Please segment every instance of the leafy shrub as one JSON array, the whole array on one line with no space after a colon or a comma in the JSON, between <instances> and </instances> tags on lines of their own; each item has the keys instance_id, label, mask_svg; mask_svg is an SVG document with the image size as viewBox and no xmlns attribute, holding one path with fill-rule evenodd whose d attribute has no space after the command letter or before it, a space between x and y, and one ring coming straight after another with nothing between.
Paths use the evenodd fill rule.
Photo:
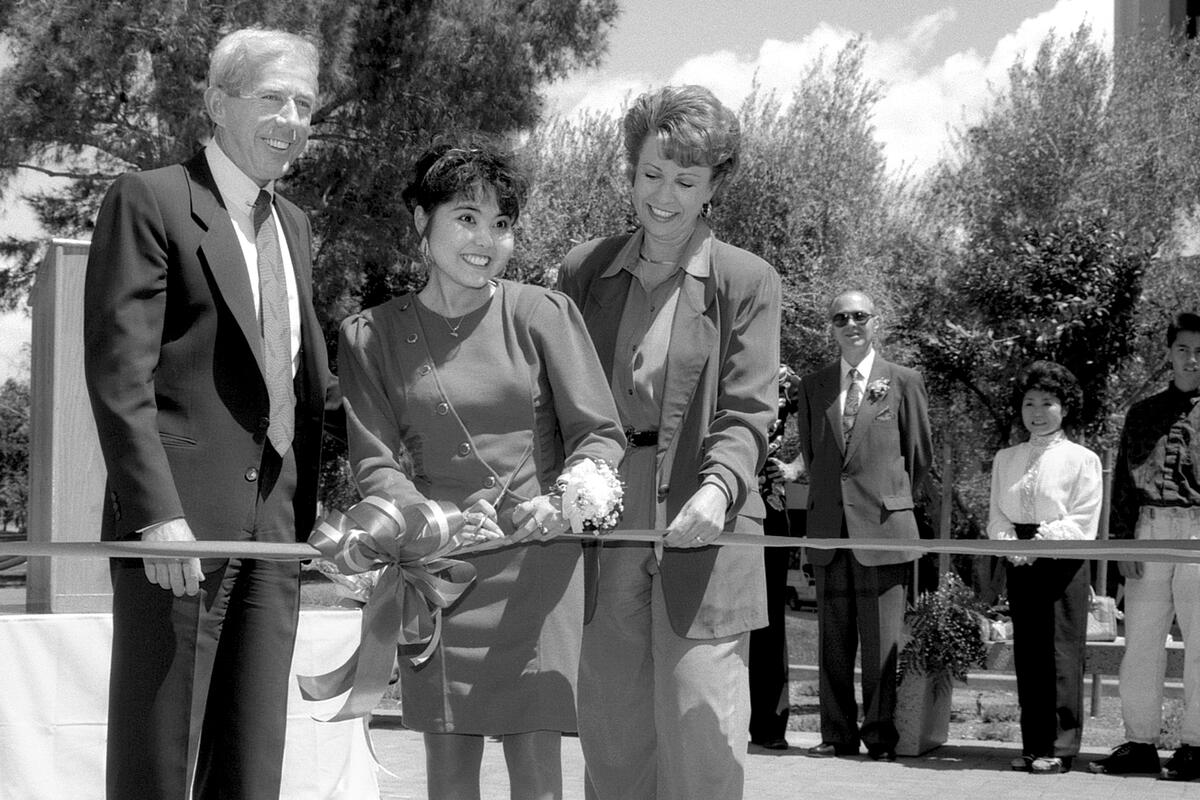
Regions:
<instances>
[{"instance_id":1,"label":"leafy shrub","mask_svg":"<svg viewBox=\"0 0 1200 800\"><path fill-rule=\"evenodd\" d=\"M902 678L910 669L916 673L932 674L945 670L955 679L965 682L969 668L983 663L987 653L980 622L984 608L972 592L954 572L947 572L934 592L923 592L914 606L906 615L906 623L909 629L909 638L900 653L898 669Z\"/></svg>"}]
</instances>

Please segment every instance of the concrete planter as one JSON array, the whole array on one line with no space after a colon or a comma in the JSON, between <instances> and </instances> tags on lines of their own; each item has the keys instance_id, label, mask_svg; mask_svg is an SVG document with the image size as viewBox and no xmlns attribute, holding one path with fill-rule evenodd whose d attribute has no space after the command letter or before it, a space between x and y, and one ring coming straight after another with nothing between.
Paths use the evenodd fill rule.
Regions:
<instances>
[{"instance_id":1,"label":"concrete planter","mask_svg":"<svg viewBox=\"0 0 1200 800\"><path fill-rule=\"evenodd\" d=\"M896 751L899 756L919 756L947 742L952 700L953 683L949 671L942 671L931 674L919 673L909 670L898 686L897 699L894 719L899 735Z\"/></svg>"}]
</instances>

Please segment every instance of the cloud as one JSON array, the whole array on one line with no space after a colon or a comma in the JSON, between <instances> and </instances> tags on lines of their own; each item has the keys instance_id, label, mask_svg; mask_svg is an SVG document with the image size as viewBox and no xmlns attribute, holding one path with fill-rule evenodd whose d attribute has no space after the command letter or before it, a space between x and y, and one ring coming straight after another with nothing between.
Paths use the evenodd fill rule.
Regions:
<instances>
[{"instance_id":1,"label":"cloud","mask_svg":"<svg viewBox=\"0 0 1200 800\"><path fill-rule=\"evenodd\" d=\"M929 51L955 25L969 24L951 7L929 14L888 36L868 38L864 69L868 78L878 81L884 89L873 121L891 169L909 168L918 173L933 165L946 148L951 130L972 124L1006 80L1007 71L1017 59L1032 60L1041 42L1053 30L1065 38L1087 20L1101 41L1112 43L1113 0L1059 0L1052 9L1022 21L1015 30L1001 38L987 55L969 48L952 54L928 66ZM823 55L831 58L857 35L853 31L823 22L799 41L764 40L753 59L738 58L733 52L722 50L689 58L667 75L613 75L595 71L556 84L549 91L550 108L569 116L582 111L620 112L632 96L654 86L675 83L698 83L708 86L724 102L736 108L747 95L756 77L765 89L774 89L786 96L797 85L813 60Z\"/></svg>"}]
</instances>

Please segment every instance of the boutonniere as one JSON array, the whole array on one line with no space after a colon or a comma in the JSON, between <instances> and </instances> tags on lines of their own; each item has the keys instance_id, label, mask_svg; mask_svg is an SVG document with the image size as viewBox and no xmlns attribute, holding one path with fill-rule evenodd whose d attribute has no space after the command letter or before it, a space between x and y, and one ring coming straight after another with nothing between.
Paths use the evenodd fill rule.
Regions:
<instances>
[{"instance_id":1,"label":"boutonniere","mask_svg":"<svg viewBox=\"0 0 1200 800\"><path fill-rule=\"evenodd\" d=\"M867 398L869 402L877 402L883 399L886 395L890 387L890 379L884 378L878 378L870 383L867 388Z\"/></svg>"}]
</instances>

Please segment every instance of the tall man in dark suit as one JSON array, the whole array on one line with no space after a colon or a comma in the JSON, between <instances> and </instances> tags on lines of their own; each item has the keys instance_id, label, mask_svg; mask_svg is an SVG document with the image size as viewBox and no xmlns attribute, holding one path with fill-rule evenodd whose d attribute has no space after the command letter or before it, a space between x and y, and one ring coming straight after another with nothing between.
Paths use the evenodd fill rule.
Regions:
<instances>
[{"instance_id":1,"label":"tall man in dark suit","mask_svg":"<svg viewBox=\"0 0 1200 800\"><path fill-rule=\"evenodd\" d=\"M802 457L809 467L808 537L813 538L888 538L900 541L920 538L914 512L914 493L928 472L931 448L926 392L919 373L884 360L875 350L880 321L871 298L861 291L848 291L836 297L829 307L830 328L842 358L802 379L797 415ZM857 754L861 739L874 759L894 759L898 736L893 720L897 680L897 651L904 617L906 584L916 553L903 551L861 551L813 549L807 554L815 569L818 603L821 743L808 751L820 756ZM854 687L855 655L861 642L864 719L859 729Z\"/></svg>"},{"instance_id":2,"label":"tall man in dark suit","mask_svg":"<svg viewBox=\"0 0 1200 800\"><path fill-rule=\"evenodd\" d=\"M311 300L311 236L307 219L296 206L274 193L274 183L303 151L317 99L318 51L311 41L282 32L244 29L222 39L212 54L204 102L214 127L211 141L187 163L117 178L98 214L85 283L85 371L108 475L102 537L107 540L293 542L307 535L314 519L324 407L332 387L322 333ZM113 643L109 709L107 784L109 800L209 798L278 798L290 667L299 610L299 564L242 559L113 559Z\"/></svg>"}]
</instances>

